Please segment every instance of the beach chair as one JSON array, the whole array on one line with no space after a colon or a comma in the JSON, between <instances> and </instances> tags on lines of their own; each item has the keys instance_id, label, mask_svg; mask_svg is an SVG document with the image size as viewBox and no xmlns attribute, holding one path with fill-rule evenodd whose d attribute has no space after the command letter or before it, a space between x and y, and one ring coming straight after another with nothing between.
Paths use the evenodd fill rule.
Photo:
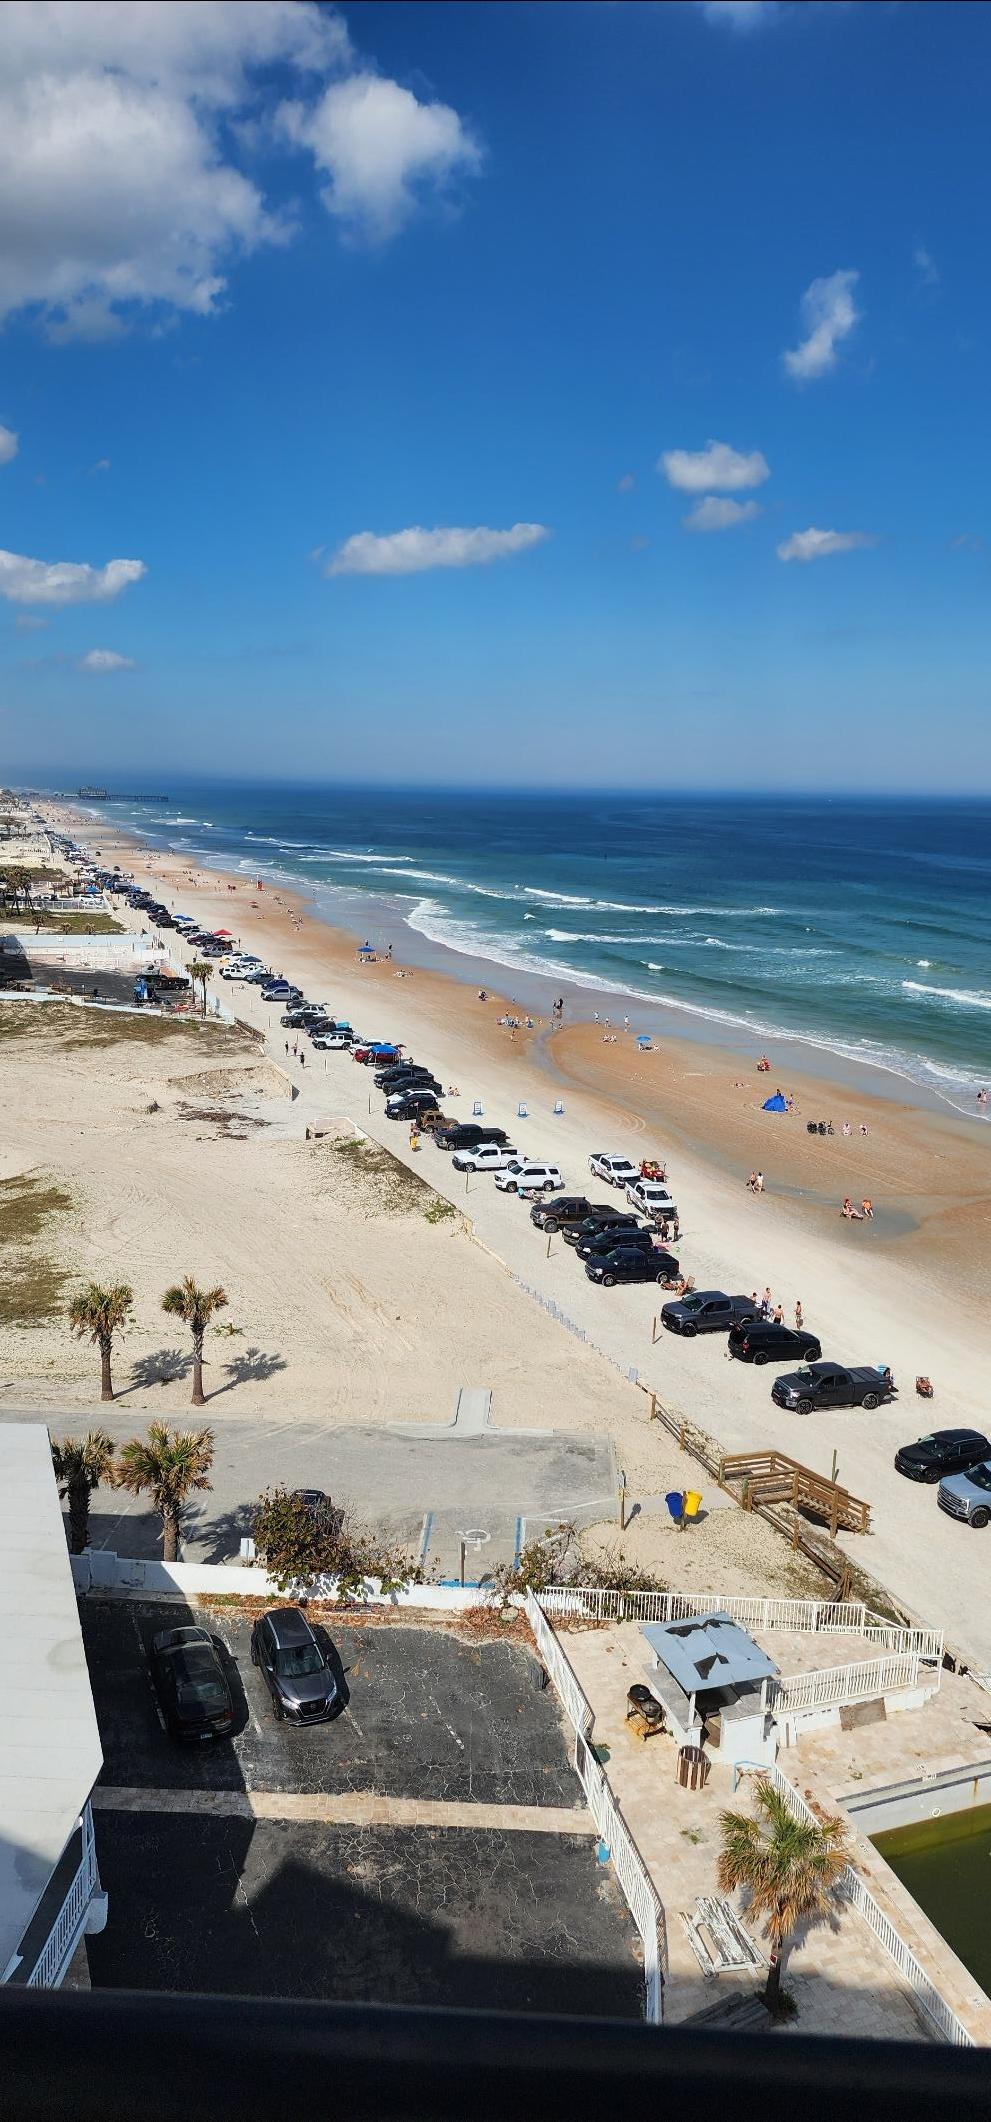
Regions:
<instances>
[{"instance_id":1,"label":"beach chair","mask_svg":"<svg viewBox=\"0 0 991 2122\"><path fill-rule=\"evenodd\" d=\"M524 1118L529 1116L527 1103L521 1101L518 1105L517 1117Z\"/></svg>"},{"instance_id":2,"label":"beach chair","mask_svg":"<svg viewBox=\"0 0 991 2122\"><path fill-rule=\"evenodd\" d=\"M473 1101L472 1113L473 1117L478 1118L483 1116L483 1104L478 1100Z\"/></svg>"}]
</instances>

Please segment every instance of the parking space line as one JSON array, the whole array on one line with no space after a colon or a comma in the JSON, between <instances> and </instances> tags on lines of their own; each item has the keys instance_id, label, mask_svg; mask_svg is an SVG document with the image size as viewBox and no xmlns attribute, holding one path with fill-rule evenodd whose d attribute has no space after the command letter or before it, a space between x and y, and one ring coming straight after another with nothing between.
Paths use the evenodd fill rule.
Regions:
<instances>
[{"instance_id":1,"label":"parking space line","mask_svg":"<svg viewBox=\"0 0 991 2122\"><path fill-rule=\"evenodd\" d=\"M388 1797L372 1791L285 1793L237 1790L167 1789L97 1786L91 1802L99 1812L188 1813L208 1816L321 1823L344 1826L382 1826L465 1829L594 1836L597 1831L587 1809Z\"/></svg>"}]
</instances>

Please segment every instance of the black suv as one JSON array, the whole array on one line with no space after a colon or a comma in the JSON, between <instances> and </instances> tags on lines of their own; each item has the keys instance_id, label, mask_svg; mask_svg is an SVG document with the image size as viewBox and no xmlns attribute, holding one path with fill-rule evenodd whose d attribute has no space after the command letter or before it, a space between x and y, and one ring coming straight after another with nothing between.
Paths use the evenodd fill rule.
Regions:
<instances>
[{"instance_id":1,"label":"black suv","mask_svg":"<svg viewBox=\"0 0 991 2122\"><path fill-rule=\"evenodd\" d=\"M731 1327L728 1338L729 1351L734 1357L760 1365L775 1360L786 1360L796 1356L807 1362L817 1362L822 1356L821 1345L817 1337L808 1330L797 1331L772 1321L750 1318Z\"/></svg>"},{"instance_id":2,"label":"black suv","mask_svg":"<svg viewBox=\"0 0 991 2122\"><path fill-rule=\"evenodd\" d=\"M628 1213L618 1212L606 1205L592 1209L582 1221L565 1229L563 1233L566 1243L578 1248L589 1238L607 1230L617 1232L617 1242L622 1231L639 1228L639 1219L632 1211Z\"/></svg>"},{"instance_id":3,"label":"black suv","mask_svg":"<svg viewBox=\"0 0 991 2122\"><path fill-rule=\"evenodd\" d=\"M483 1142L491 1142L504 1146L509 1140L506 1130L493 1126L485 1126L474 1123L454 1123L439 1130L435 1137L439 1147L449 1151L472 1148Z\"/></svg>"},{"instance_id":4,"label":"black suv","mask_svg":"<svg viewBox=\"0 0 991 2122\"><path fill-rule=\"evenodd\" d=\"M961 1472L991 1457L991 1441L981 1433L971 1429L947 1429L932 1433L898 1449L894 1459L895 1470L915 1481L934 1484L944 1476Z\"/></svg>"},{"instance_id":5,"label":"black suv","mask_svg":"<svg viewBox=\"0 0 991 2122\"><path fill-rule=\"evenodd\" d=\"M255 1621L251 1633L251 1663L260 1668L272 1698L273 1711L277 1721L286 1718L304 1725L328 1720L340 1706L338 1684L328 1660L305 1616L298 1609L286 1608L270 1611Z\"/></svg>"},{"instance_id":6,"label":"black suv","mask_svg":"<svg viewBox=\"0 0 991 2122\"><path fill-rule=\"evenodd\" d=\"M373 1078L375 1086L387 1092L401 1089L417 1081L434 1080L433 1071L425 1066L410 1063L388 1065L376 1071Z\"/></svg>"},{"instance_id":7,"label":"black suv","mask_svg":"<svg viewBox=\"0 0 991 2122\"><path fill-rule=\"evenodd\" d=\"M580 1258L586 1259L594 1255L600 1256L619 1247L634 1246L641 1250L651 1250L658 1232L649 1226L633 1225L616 1228L610 1227L595 1233L583 1240L577 1249Z\"/></svg>"},{"instance_id":8,"label":"black suv","mask_svg":"<svg viewBox=\"0 0 991 2122\"><path fill-rule=\"evenodd\" d=\"M678 1273L678 1262L669 1254L658 1249L644 1250L638 1247L622 1246L606 1253L589 1257L584 1264L588 1278L605 1287L611 1287L618 1282L647 1282L664 1284Z\"/></svg>"},{"instance_id":9,"label":"black suv","mask_svg":"<svg viewBox=\"0 0 991 2122\"><path fill-rule=\"evenodd\" d=\"M584 1196L561 1196L551 1201L536 1202L532 1207L530 1213L531 1222L539 1229L552 1233L567 1225L580 1223L589 1216L593 1206Z\"/></svg>"},{"instance_id":10,"label":"black suv","mask_svg":"<svg viewBox=\"0 0 991 2122\"><path fill-rule=\"evenodd\" d=\"M439 1089L435 1087L417 1087L386 1107L385 1116L389 1119L407 1123L414 1120L418 1120L421 1114L436 1110Z\"/></svg>"}]
</instances>

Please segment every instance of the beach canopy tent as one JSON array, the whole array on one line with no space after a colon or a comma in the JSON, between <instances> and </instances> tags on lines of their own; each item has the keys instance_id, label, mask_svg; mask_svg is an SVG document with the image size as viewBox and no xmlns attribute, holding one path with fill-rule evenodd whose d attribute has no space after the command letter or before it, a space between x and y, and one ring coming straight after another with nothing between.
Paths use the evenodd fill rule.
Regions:
<instances>
[{"instance_id":1,"label":"beach canopy tent","mask_svg":"<svg viewBox=\"0 0 991 2122\"><path fill-rule=\"evenodd\" d=\"M786 1100L781 1093L777 1093L765 1101L762 1108L764 1111L783 1112L787 1110Z\"/></svg>"},{"instance_id":2,"label":"beach canopy tent","mask_svg":"<svg viewBox=\"0 0 991 2122\"><path fill-rule=\"evenodd\" d=\"M644 1050L650 1050L652 1047L652 1039L650 1034L639 1034L637 1037L637 1044L639 1049Z\"/></svg>"},{"instance_id":3,"label":"beach canopy tent","mask_svg":"<svg viewBox=\"0 0 991 2122\"><path fill-rule=\"evenodd\" d=\"M640 1629L658 1662L665 1667L686 1695L728 1687L748 1686L778 1674L778 1668L747 1632L722 1611L667 1624L646 1624Z\"/></svg>"}]
</instances>

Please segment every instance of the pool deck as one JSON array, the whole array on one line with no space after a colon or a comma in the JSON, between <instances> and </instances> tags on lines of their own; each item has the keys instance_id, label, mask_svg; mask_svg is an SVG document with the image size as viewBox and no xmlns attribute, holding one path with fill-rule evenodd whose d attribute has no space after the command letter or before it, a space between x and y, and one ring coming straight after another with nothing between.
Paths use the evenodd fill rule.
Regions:
<instances>
[{"instance_id":1,"label":"pool deck","mask_svg":"<svg viewBox=\"0 0 991 2122\"><path fill-rule=\"evenodd\" d=\"M674 2024L761 1986L754 1971L704 1975L680 1917L702 1894L716 1894L721 1810L748 1810L753 1777L744 1773L734 1795L732 1771L715 1758L704 1790L684 1790L676 1780L676 1743L668 1733L643 1742L626 1721L627 1688L650 1678L651 1654L636 1622L565 1631L559 1639L596 1716L592 1735L619 1806L662 1900L666 1918L665 2023ZM778 1768L810 1802L827 1812L843 1812L842 1797L991 1758L991 1735L978 1724L991 1724L991 1700L965 1678L944 1671L940 1691L924 1704L847 1732L835 1727L812 1732L778 1755ZM932 2037L897 1970L863 1918L851 1907L840 1907L833 1920L801 1933L787 1955L785 1981L799 2008L791 2026L804 2033L919 2040ZM991 2046L991 2003L866 1837L850 1822L851 1862L945 1999L978 2043ZM824 1666L857 1663L877 1654L861 1637L754 1632L786 1677ZM750 1931L763 1951L766 1941Z\"/></svg>"}]
</instances>

